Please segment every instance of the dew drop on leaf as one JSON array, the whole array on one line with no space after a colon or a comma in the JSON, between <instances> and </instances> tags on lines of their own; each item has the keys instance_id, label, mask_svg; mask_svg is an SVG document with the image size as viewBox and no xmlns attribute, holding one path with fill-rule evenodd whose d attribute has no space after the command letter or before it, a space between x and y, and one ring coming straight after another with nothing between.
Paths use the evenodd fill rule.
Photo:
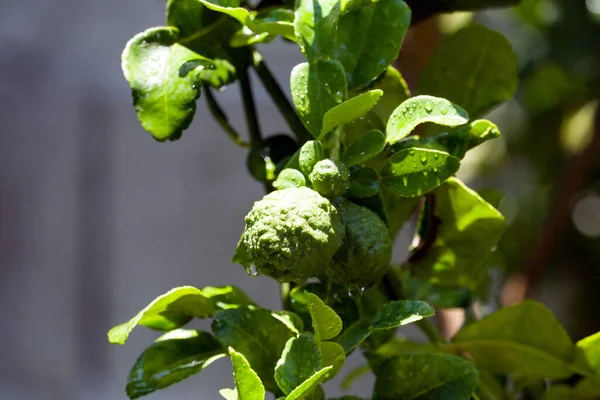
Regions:
<instances>
[{"instance_id":1,"label":"dew drop on leaf","mask_svg":"<svg viewBox=\"0 0 600 400\"><path fill-rule=\"evenodd\" d=\"M433 110L432 104L429 102L427 102L424 106L425 110L429 113L431 113Z\"/></svg>"}]
</instances>

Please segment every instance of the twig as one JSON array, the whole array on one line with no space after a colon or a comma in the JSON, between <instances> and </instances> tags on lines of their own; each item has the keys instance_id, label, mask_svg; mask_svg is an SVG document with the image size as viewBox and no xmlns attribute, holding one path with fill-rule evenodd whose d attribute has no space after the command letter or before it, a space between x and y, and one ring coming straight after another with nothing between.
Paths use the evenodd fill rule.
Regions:
<instances>
[{"instance_id":1,"label":"twig","mask_svg":"<svg viewBox=\"0 0 600 400\"><path fill-rule=\"evenodd\" d=\"M286 121L288 125L295 135L300 143L303 143L312 138L300 120L293 107L273 75L265 63L262 56L258 51L253 51L253 66L265 88L271 97Z\"/></svg>"},{"instance_id":2,"label":"twig","mask_svg":"<svg viewBox=\"0 0 600 400\"><path fill-rule=\"evenodd\" d=\"M252 146L256 146L260 143L262 139L258 120L258 116L253 96L252 89L246 67L244 66L237 69L238 75L240 82L240 87L244 109L245 115L250 137L250 142Z\"/></svg>"},{"instance_id":3,"label":"twig","mask_svg":"<svg viewBox=\"0 0 600 400\"><path fill-rule=\"evenodd\" d=\"M205 95L209 109L213 117L225 132L232 140L238 146L247 148L250 147L249 143L245 142L239 135L233 126L229 122L227 116L216 100L209 85L205 84L203 86Z\"/></svg>"}]
</instances>

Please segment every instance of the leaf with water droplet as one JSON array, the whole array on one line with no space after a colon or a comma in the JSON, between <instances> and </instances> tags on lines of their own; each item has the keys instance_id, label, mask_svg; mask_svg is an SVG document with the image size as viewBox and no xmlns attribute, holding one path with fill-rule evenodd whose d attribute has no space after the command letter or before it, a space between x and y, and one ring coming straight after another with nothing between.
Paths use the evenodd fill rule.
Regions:
<instances>
[{"instance_id":1,"label":"leaf with water droplet","mask_svg":"<svg viewBox=\"0 0 600 400\"><path fill-rule=\"evenodd\" d=\"M323 366L333 366L332 370L328 373L325 380L327 381L330 380L336 376L343 366L345 361L345 352L343 348L338 344L334 342L327 341L319 342L319 348L321 353Z\"/></svg>"},{"instance_id":2,"label":"leaf with water droplet","mask_svg":"<svg viewBox=\"0 0 600 400\"><path fill-rule=\"evenodd\" d=\"M323 137L337 126L349 123L363 116L376 105L383 93L381 90L376 89L365 92L353 97L329 110L325 114L323 118L323 124L320 136L321 139Z\"/></svg>"},{"instance_id":3,"label":"leaf with water droplet","mask_svg":"<svg viewBox=\"0 0 600 400\"><path fill-rule=\"evenodd\" d=\"M274 370L275 379L280 389L286 394L290 393L308 378L321 369L322 365L321 354L317 343L312 335L308 333L303 333L296 337L289 339Z\"/></svg>"},{"instance_id":4,"label":"leaf with water droplet","mask_svg":"<svg viewBox=\"0 0 600 400\"><path fill-rule=\"evenodd\" d=\"M403 0L380 0L374 3L344 14L339 19L337 27L337 39L332 58L341 62L348 76L349 86L353 88L363 87L380 75L387 69L397 57L410 23L411 11Z\"/></svg>"},{"instance_id":5,"label":"leaf with water droplet","mask_svg":"<svg viewBox=\"0 0 600 400\"><path fill-rule=\"evenodd\" d=\"M468 122L468 115L466 111L457 105L452 103L445 99L422 95L410 98L397 107L390 117L386 127L386 139L388 143L395 143L407 136L420 124L428 122L451 127L462 125ZM414 105L418 106L414 112L404 113L408 110L411 110ZM441 109L450 110L443 114L441 113Z\"/></svg>"},{"instance_id":6,"label":"leaf with water droplet","mask_svg":"<svg viewBox=\"0 0 600 400\"><path fill-rule=\"evenodd\" d=\"M381 365L376 379L373 400L391 400L404 399L408 400L425 399L469 399L477 385L478 379L478 373L472 362L456 356L445 354L429 352L412 351L390 358ZM413 372L418 376L411 378L407 375ZM421 372L426 367L427 373Z\"/></svg>"},{"instance_id":7,"label":"leaf with water droplet","mask_svg":"<svg viewBox=\"0 0 600 400\"><path fill-rule=\"evenodd\" d=\"M141 354L129 373L126 389L127 396L132 399L140 397L170 386L200 372L213 362L226 355L223 346L208 332L193 330L178 329L164 335L158 339Z\"/></svg>"},{"instance_id":8,"label":"leaf with water droplet","mask_svg":"<svg viewBox=\"0 0 600 400\"><path fill-rule=\"evenodd\" d=\"M406 197L410 197L419 196L436 188L457 172L460 165L459 159L447 153L436 150L417 148L402 149L389 158L388 163L380 173L381 181L382 185L398 195ZM427 172L426 177L423 172Z\"/></svg>"},{"instance_id":9,"label":"leaf with water droplet","mask_svg":"<svg viewBox=\"0 0 600 400\"><path fill-rule=\"evenodd\" d=\"M335 44L337 24L340 12L340 2L336 0L300 0L296 3L295 10L294 27L297 42L301 51L310 62L316 62L317 60L336 59L335 57L331 57Z\"/></svg>"},{"instance_id":10,"label":"leaf with water droplet","mask_svg":"<svg viewBox=\"0 0 600 400\"><path fill-rule=\"evenodd\" d=\"M339 91L344 99L347 97L347 85L344 71L342 66L338 62L331 60L319 60L312 63L303 63L296 65L292 71L290 81L293 103L302 122L315 138L321 135L324 115L330 110L338 105ZM328 84L327 88L325 85L326 81Z\"/></svg>"},{"instance_id":11,"label":"leaf with water droplet","mask_svg":"<svg viewBox=\"0 0 600 400\"><path fill-rule=\"evenodd\" d=\"M295 169L286 168L280 172L277 178L273 183L273 187L277 189L297 188L299 187L306 186L306 181L304 175L299 171Z\"/></svg>"},{"instance_id":12,"label":"leaf with water droplet","mask_svg":"<svg viewBox=\"0 0 600 400\"><path fill-rule=\"evenodd\" d=\"M260 378L257 374L251 367L248 361L244 355L235 351L232 347L229 347L230 358L232 362L235 385L239 400L263 400L265 395L265 389Z\"/></svg>"},{"instance_id":13,"label":"leaf with water droplet","mask_svg":"<svg viewBox=\"0 0 600 400\"><path fill-rule=\"evenodd\" d=\"M355 141L349 144L342 154L341 159L347 166L351 166L365 162L378 154L385 148L385 136L381 131L374 129L365 133Z\"/></svg>"},{"instance_id":14,"label":"leaf with water droplet","mask_svg":"<svg viewBox=\"0 0 600 400\"><path fill-rule=\"evenodd\" d=\"M358 199L371 197L377 195L380 189L378 173L375 170L369 167L355 167L350 169L350 184L345 194L346 197Z\"/></svg>"},{"instance_id":15,"label":"leaf with water droplet","mask_svg":"<svg viewBox=\"0 0 600 400\"><path fill-rule=\"evenodd\" d=\"M330 372L333 368L333 366L328 366L323 368L306 380L287 396L284 400L299 400L307 398L315 389L319 389L317 386L328 376Z\"/></svg>"},{"instance_id":16,"label":"leaf with water droplet","mask_svg":"<svg viewBox=\"0 0 600 400\"><path fill-rule=\"evenodd\" d=\"M274 316L272 311L250 306L244 306L233 309L228 309L216 313L211 326L215 337L225 346L230 346L245 356L253 370L257 373L267 390L273 392L279 392L280 390L273 376L273 371L289 339L297 335L296 330L291 328L289 324Z\"/></svg>"},{"instance_id":17,"label":"leaf with water droplet","mask_svg":"<svg viewBox=\"0 0 600 400\"><path fill-rule=\"evenodd\" d=\"M420 83L420 92L446 98L462 106L474 117L481 116L495 106L511 98L516 91L518 82L517 60L509 42L502 34L478 24L470 24L442 41L421 76ZM472 81L471 85L465 84Z\"/></svg>"},{"instance_id":18,"label":"leaf with water droplet","mask_svg":"<svg viewBox=\"0 0 600 400\"><path fill-rule=\"evenodd\" d=\"M307 306L311 316L313 329L316 337L318 341L331 339L337 336L342 331L342 321L340 317L316 295L307 291L305 295Z\"/></svg>"},{"instance_id":19,"label":"leaf with water droplet","mask_svg":"<svg viewBox=\"0 0 600 400\"><path fill-rule=\"evenodd\" d=\"M132 90L134 105L143 128L150 132L157 141L176 140L181 137L182 133L189 125L194 117L197 99L200 95L199 87L203 70L208 66L212 65L212 61L177 43L179 36L179 30L172 27L155 27L147 30L133 37L127 44L122 56L122 70Z\"/></svg>"},{"instance_id":20,"label":"leaf with water droplet","mask_svg":"<svg viewBox=\"0 0 600 400\"><path fill-rule=\"evenodd\" d=\"M179 327L187 323L194 317L201 318L205 318L212 315L213 311L213 305L209 298L199 289L189 286L183 286L175 288L156 298L147 306L130 320L124 323L114 327L108 332L108 339L110 343L117 344L124 344L132 331L138 324L155 330L168 331Z\"/></svg>"}]
</instances>

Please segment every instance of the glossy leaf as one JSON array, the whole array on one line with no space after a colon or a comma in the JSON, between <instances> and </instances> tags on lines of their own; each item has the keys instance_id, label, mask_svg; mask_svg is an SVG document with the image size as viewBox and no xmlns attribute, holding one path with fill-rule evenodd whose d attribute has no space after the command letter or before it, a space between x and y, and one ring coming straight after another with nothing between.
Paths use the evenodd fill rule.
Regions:
<instances>
[{"instance_id":1,"label":"glossy leaf","mask_svg":"<svg viewBox=\"0 0 600 400\"><path fill-rule=\"evenodd\" d=\"M258 375L252 369L249 363L242 353L236 352L233 348L229 347L229 352L233 367L234 379L239 400L264 400L265 394L265 389Z\"/></svg>"},{"instance_id":2,"label":"glossy leaf","mask_svg":"<svg viewBox=\"0 0 600 400\"><path fill-rule=\"evenodd\" d=\"M420 92L445 98L461 106L473 116L481 116L495 106L511 98L516 91L518 81L516 57L507 39L501 34L478 24L471 24L442 41L427 67L422 73L420 81Z\"/></svg>"},{"instance_id":3,"label":"glossy leaf","mask_svg":"<svg viewBox=\"0 0 600 400\"><path fill-rule=\"evenodd\" d=\"M242 25L246 25L250 22L251 16L250 12L246 9L242 7L239 7L240 2L237 0L196 0L203 4L207 8L214 11L225 14L239 21Z\"/></svg>"},{"instance_id":4,"label":"glossy leaf","mask_svg":"<svg viewBox=\"0 0 600 400\"><path fill-rule=\"evenodd\" d=\"M389 158L389 164L381 171L380 176L382 185L394 193L401 196L410 197L419 196L432 190L441 185L445 181L457 172L460 165L459 159L441 151L417 148L412 148L399 151Z\"/></svg>"},{"instance_id":5,"label":"glossy leaf","mask_svg":"<svg viewBox=\"0 0 600 400\"><path fill-rule=\"evenodd\" d=\"M502 309L490 315L463 328L454 338L449 348L458 351L467 351L472 357L476 365L492 373L521 375L541 378L560 379L568 377L574 373L570 367L575 355L575 348L569 336L551 311L539 302L527 300L520 304Z\"/></svg>"},{"instance_id":6,"label":"glossy leaf","mask_svg":"<svg viewBox=\"0 0 600 400\"><path fill-rule=\"evenodd\" d=\"M323 341L318 344L321 354L322 360L322 364L324 367L331 366L333 367L327 375L325 380L329 380L335 377L339 372L343 366L345 361L345 353L344 348L337 343L328 341Z\"/></svg>"},{"instance_id":7,"label":"glossy leaf","mask_svg":"<svg viewBox=\"0 0 600 400\"><path fill-rule=\"evenodd\" d=\"M337 24L340 12L340 2L337 0L300 0L296 1L294 24L296 40L302 53L303 52L310 63L316 62L317 60L336 59L329 56L331 56L335 43Z\"/></svg>"},{"instance_id":8,"label":"glossy leaf","mask_svg":"<svg viewBox=\"0 0 600 400\"><path fill-rule=\"evenodd\" d=\"M347 86L343 68L338 62L331 60L319 60L311 64L303 63L296 66L292 71L290 81L293 103L303 123L315 138L320 136L325 113L342 102L347 98Z\"/></svg>"},{"instance_id":9,"label":"glossy leaf","mask_svg":"<svg viewBox=\"0 0 600 400\"><path fill-rule=\"evenodd\" d=\"M329 132L338 126L345 124L362 117L376 105L383 93L381 90L376 89L362 93L334 107L326 112L323 118L323 125L321 131L320 138L322 138Z\"/></svg>"},{"instance_id":10,"label":"glossy leaf","mask_svg":"<svg viewBox=\"0 0 600 400\"><path fill-rule=\"evenodd\" d=\"M306 180L303 174L299 171L295 169L286 168L280 172L277 178L273 183L273 187L277 189L296 188L306 186Z\"/></svg>"},{"instance_id":11,"label":"glossy leaf","mask_svg":"<svg viewBox=\"0 0 600 400\"><path fill-rule=\"evenodd\" d=\"M261 33L256 33L245 27L235 33L231 38L229 42L230 46L234 48L249 46L255 45L261 43L268 43L275 39L275 36L265 32Z\"/></svg>"},{"instance_id":12,"label":"glossy leaf","mask_svg":"<svg viewBox=\"0 0 600 400\"><path fill-rule=\"evenodd\" d=\"M211 287L205 287L201 290L203 294L211 300L214 310L222 310L242 306L255 305L253 301L240 289L234 286Z\"/></svg>"},{"instance_id":13,"label":"glossy leaf","mask_svg":"<svg viewBox=\"0 0 600 400\"><path fill-rule=\"evenodd\" d=\"M132 399L140 397L170 386L199 372L216 360L226 355L222 346L210 333L193 330L177 330L171 332L158 340L145 350L137 360L129 374L126 389L128 397Z\"/></svg>"},{"instance_id":14,"label":"glossy leaf","mask_svg":"<svg viewBox=\"0 0 600 400\"><path fill-rule=\"evenodd\" d=\"M445 354L426 352L409 352L390 359L383 364L376 378L373 400L394 400L401 399L405 400L420 399L466 399L471 396L477 384L478 374L472 363L459 357Z\"/></svg>"},{"instance_id":15,"label":"glossy leaf","mask_svg":"<svg viewBox=\"0 0 600 400\"><path fill-rule=\"evenodd\" d=\"M303 399L311 393L325 378L333 367L329 366L323 368L306 380L290 393L284 400L299 400Z\"/></svg>"},{"instance_id":16,"label":"glossy leaf","mask_svg":"<svg viewBox=\"0 0 600 400\"><path fill-rule=\"evenodd\" d=\"M380 189L379 178L376 171L368 167L356 167L350 169L350 184L345 194L346 197L353 198L368 198L377 195Z\"/></svg>"},{"instance_id":17,"label":"glossy leaf","mask_svg":"<svg viewBox=\"0 0 600 400\"><path fill-rule=\"evenodd\" d=\"M313 169L315 164L325 158L324 148L320 141L312 140L306 142L301 148L298 157L298 162L300 170L307 176L311 173Z\"/></svg>"},{"instance_id":18,"label":"glossy leaf","mask_svg":"<svg viewBox=\"0 0 600 400\"><path fill-rule=\"evenodd\" d=\"M108 333L108 339L110 343L123 345L127 340L132 330L138 325L142 325L157 330L168 331L179 327L190 321L193 317L204 318L212 315L213 307L210 299L203 294L201 290L190 286L183 286L171 290L153 300L152 302L129 321L114 327Z\"/></svg>"},{"instance_id":19,"label":"glossy leaf","mask_svg":"<svg viewBox=\"0 0 600 400\"><path fill-rule=\"evenodd\" d=\"M389 66L381 79L377 80L373 87L375 89L379 89L383 91L383 95L373 109L374 111L379 117L384 125L388 122L389 118L393 112L401 103L410 98L410 92L407 84L398 70L391 66Z\"/></svg>"},{"instance_id":20,"label":"glossy leaf","mask_svg":"<svg viewBox=\"0 0 600 400\"><path fill-rule=\"evenodd\" d=\"M307 379L320 370L322 365L321 354L317 343L312 335L308 333L303 333L298 336L289 340L275 368L275 379L278 385L285 394L289 394Z\"/></svg>"},{"instance_id":21,"label":"glossy leaf","mask_svg":"<svg viewBox=\"0 0 600 400\"><path fill-rule=\"evenodd\" d=\"M491 122L487 120L477 120L473 121L463 128L457 128L461 130L464 129L469 140L468 149L473 148L489 140L495 139L500 136L500 132L497 126Z\"/></svg>"},{"instance_id":22,"label":"glossy leaf","mask_svg":"<svg viewBox=\"0 0 600 400\"><path fill-rule=\"evenodd\" d=\"M383 73L397 57L403 41L410 24L411 13L409 8L403 0L381 0L345 14L339 18L337 32L337 41L333 57L343 65L348 77L349 86L353 88L361 88Z\"/></svg>"},{"instance_id":23,"label":"glossy leaf","mask_svg":"<svg viewBox=\"0 0 600 400\"><path fill-rule=\"evenodd\" d=\"M474 191L470 189L459 180L455 178L451 178L434 192L435 198L435 216L442 222L438 228L435 242L424 257L413 269L419 278L428 279L430 283L451 287L463 287L474 291L483 283L487 276L487 266L486 261L503 234L506 225L502 214L485 201Z\"/></svg>"},{"instance_id":24,"label":"glossy leaf","mask_svg":"<svg viewBox=\"0 0 600 400\"><path fill-rule=\"evenodd\" d=\"M268 33L272 35L277 34L289 40L295 41L295 32L293 23L294 21L294 12L283 8L274 8L259 13L254 17L249 25L253 31L261 33Z\"/></svg>"},{"instance_id":25,"label":"glossy leaf","mask_svg":"<svg viewBox=\"0 0 600 400\"><path fill-rule=\"evenodd\" d=\"M280 391L273 377L273 371L288 340L297 334L285 323L273 316L272 311L247 306L221 311L216 314L212 324L212 329L215 336L223 345L232 347L237 351L243 354L261 379L266 389L272 392Z\"/></svg>"},{"instance_id":26,"label":"glossy leaf","mask_svg":"<svg viewBox=\"0 0 600 400\"><path fill-rule=\"evenodd\" d=\"M588 371L596 377L598 388L600 393L600 332L597 333L582 339L576 343L576 360L575 362L577 367L584 371Z\"/></svg>"},{"instance_id":27,"label":"glossy leaf","mask_svg":"<svg viewBox=\"0 0 600 400\"><path fill-rule=\"evenodd\" d=\"M391 329L411 323L427 317L434 316L435 310L425 303L420 301L393 301L382 306L372 319L363 319L353 324L336 339L336 342L342 346L347 354L351 351L369 336L374 330L385 329Z\"/></svg>"},{"instance_id":28,"label":"glossy leaf","mask_svg":"<svg viewBox=\"0 0 600 400\"><path fill-rule=\"evenodd\" d=\"M386 128L386 139L388 143L394 143L407 136L413 131L415 127L422 123L429 122L444 126L455 127L467 123L469 117L467 112L459 106L445 99L431 96L422 95L411 98L405 101L395 109L389 118Z\"/></svg>"},{"instance_id":29,"label":"glossy leaf","mask_svg":"<svg viewBox=\"0 0 600 400\"><path fill-rule=\"evenodd\" d=\"M213 65L210 60L177 43L180 31L172 27L155 27L147 30L133 37L127 44L122 56L122 70L132 90L134 105L143 128L151 133L156 140L161 141L178 139L191 122L195 113L196 99L200 96L199 85L201 73L208 66Z\"/></svg>"},{"instance_id":30,"label":"glossy leaf","mask_svg":"<svg viewBox=\"0 0 600 400\"><path fill-rule=\"evenodd\" d=\"M342 331L342 319L336 314L334 310L325 304L319 297L312 293L308 292L305 295L308 309L312 319L313 329L317 340L328 340L337 336Z\"/></svg>"},{"instance_id":31,"label":"glossy leaf","mask_svg":"<svg viewBox=\"0 0 600 400\"><path fill-rule=\"evenodd\" d=\"M351 166L362 163L379 154L385 148L385 136L381 131L374 129L365 133L346 148L342 155L341 159L347 166Z\"/></svg>"}]
</instances>

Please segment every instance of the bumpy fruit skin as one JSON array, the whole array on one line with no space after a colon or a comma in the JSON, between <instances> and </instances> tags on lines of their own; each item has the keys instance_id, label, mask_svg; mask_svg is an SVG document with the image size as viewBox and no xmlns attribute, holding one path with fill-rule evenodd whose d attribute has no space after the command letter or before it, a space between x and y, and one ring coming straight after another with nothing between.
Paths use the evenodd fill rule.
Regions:
<instances>
[{"instance_id":1,"label":"bumpy fruit skin","mask_svg":"<svg viewBox=\"0 0 600 400\"><path fill-rule=\"evenodd\" d=\"M392 251L392 241L387 227L377 214L366 208L345 200L338 208L341 218L346 230L345 238L342 245L334 257L333 262L328 271L329 278L335 282L350 286L365 286L379 281L385 274L391 261Z\"/></svg>"},{"instance_id":2,"label":"bumpy fruit skin","mask_svg":"<svg viewBox=\"0 0 600 400\"><path fill-rule=\"evenodd\" d=\"M242 240L246 253L259 272L281 282L295 282L322 275L330 264L333 256L340 246L345 233L344 226L336 209L329 201L313 190L305 187L276 190L256 203L245 219L246 225Z\"/></svg>"},{"instance_id":3,"label":"bumpy fruit skin","mask_svg":"<svg viewBox=\"0 0 600 400\"><path fill-rule=\"evenodd\" d=\"M349 185L349 170L343 163L329 159L325 159L317 162L309 176L311 182L314 189L325 197L331 198L343 195Z\"/></svg>"}]
</instances>

